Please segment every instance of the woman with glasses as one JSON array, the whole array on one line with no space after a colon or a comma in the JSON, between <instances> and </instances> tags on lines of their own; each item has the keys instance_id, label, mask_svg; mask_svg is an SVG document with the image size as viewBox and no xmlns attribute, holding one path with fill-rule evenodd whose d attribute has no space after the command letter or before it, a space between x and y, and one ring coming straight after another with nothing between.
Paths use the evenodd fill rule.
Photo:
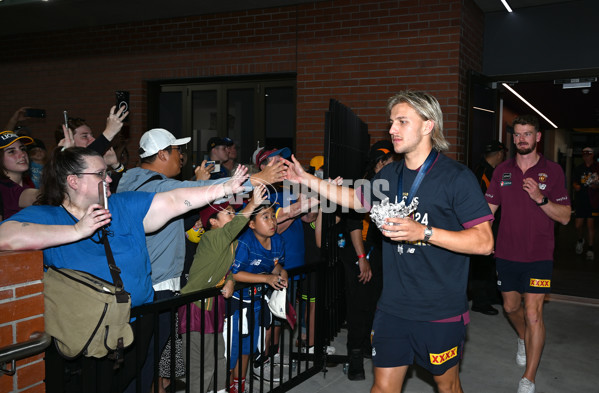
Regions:
<instances>
[{"instance_id":1,"label":"woman with glasses","mask_svg":"<svg viewBox=\"0 0 599 393\"><path fill-rule=\"evenodd\" d=\"M74 147L65 149L56 149L43 175L40 196L34 205L22 210L0 225L0 250L43 250L44 261L46 265L85 271L112 283L104 248L99 235L104 227L116 264L120 268L125 290L131 294L132 307L151 302L153 298L150 261L146 245L145 234L157 231L173 218L193 209L201 207L214 200L243 190L242 184L247 177L247 168L242 166L229 181L218 185L179 189L161 193L125 192L112 195L107 190L108 210L99 205L99 183L112 181L107 172L107 166L100 154L87 148ZM141 346L141 350L146 353L152 333L152 324L145 325L150 318L141 318L132 323L144 324L143 337L135 337L135 344L125 351L125 359L116 379L113 369L114 362L108 359L82 358L72 361L68 361L59 357L54 350L49 350L51 361L45 363L55 370L46 371L48 391L58 391L66 382L66 391L90 392L97 391L105 392L122 391L133 378L136 371L135 346ZM151 376L142 377L143 391L149 391ZM100 369L99 375L94 372L93 377L86 373L92 369ZM76 369L70 377L65 377L65 370Z\"/></svg>"},{"instance_id":2,"label":"woman with glasses","mask_svg":"<svg viewBox=\"0 0 599 393\"><path fill-rule=\"evenodd\" d=\"M30 165L26 145L33 144L33 139L27 136L20 136L12 131L5 131L0 133L0 198L2 201L0 212L0 220L8 218L19 211L23 208L31 205L38 196L38 191L35 187L33 182L27 174Z\"/></svg>"}]
</instances>

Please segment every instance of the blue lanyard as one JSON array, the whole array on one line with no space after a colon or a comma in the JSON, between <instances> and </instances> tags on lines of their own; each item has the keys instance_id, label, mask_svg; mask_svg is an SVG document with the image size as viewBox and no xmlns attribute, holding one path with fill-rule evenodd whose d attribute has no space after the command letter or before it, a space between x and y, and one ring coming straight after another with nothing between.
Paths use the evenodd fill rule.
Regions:
<instances>
[{"instance_id":1,"label":"blue lanyard","mask_svg":"<svg viewBox=\"0 0 599 393\"><path fill-rule=\"evenodd\" d=\"M420 168L416 177L409 191L407 200L404 205L409 206L423 179L425 175L431 167L438 155L438 151L433 148L424 163ZM404 161L404 165L400 174L398 184L398 195L400 198L400 202L403 198L403 172L405 168L405 159Z\"/></svg>"}]
</instances>

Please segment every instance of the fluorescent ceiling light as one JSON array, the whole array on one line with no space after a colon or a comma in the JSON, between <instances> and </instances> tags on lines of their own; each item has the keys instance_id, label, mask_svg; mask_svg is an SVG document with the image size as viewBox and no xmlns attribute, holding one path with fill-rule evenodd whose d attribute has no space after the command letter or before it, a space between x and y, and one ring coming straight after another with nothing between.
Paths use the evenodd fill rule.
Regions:
<instances>
[{"instance_id":1,"label":"fluorescent ceiling light","mask_svg":"<svg viewBox=\"0 0 599 393\"><path fill-rule=\"evenodd\" d=\"M507 0L501 0L501 1L508 12L511 13L513 12L511 8L507 2Z\"/></svg>"},{"instance_id":2,"label":"fluorescent ceiling light","mask_svg":"<svg viewBox=\"0 0 599 393\"><path fill-rule=\"evenodd\" d=\"M551 121L542 113L525 99L512 88L508 85L506 83L502 83L503 86L511 92L523 102L532 109L544 119L551 125L555 128L557 129L559 127L556 125Z\"/></svg>"}]
</instances>

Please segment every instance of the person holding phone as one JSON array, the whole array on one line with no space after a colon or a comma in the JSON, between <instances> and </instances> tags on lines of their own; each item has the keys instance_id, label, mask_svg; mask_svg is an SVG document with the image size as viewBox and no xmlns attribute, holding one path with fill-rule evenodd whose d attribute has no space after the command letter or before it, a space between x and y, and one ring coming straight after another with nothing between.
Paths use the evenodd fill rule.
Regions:
<instances>
[{"instance_id":1,"label":"person holding phone","mask_svg":"<svg viewBox=\"0 0 599 393\"><path fill-rule=\"evenodd\" d=\"M55 149L51 160L48 164L36 205L27 207L0 224L0 250L43 250L44 263L50 266L80 270L93 274L112 283L104 247L100 240L101 228L108 227L107 236L126 291L130 292L132 308L153 301L150 259L144 234L156 232L174 217L181 215L192 209L197 209L217 199L239 192L244 189L242 185L247 178L247 167L240 167L233 176L225 182L210 186L171 190L167 192L130 192L113 194L107 191L110 207L109 211L98 204L98 181L104 181L109 184L112 180L108 172L108 167L100 154L90 149L78 147ZM101 359L82 357L72 360L61 358L52 344L46 353L47 359L53 370L46 374L46 384L48 391L58 391L57 386L67 385L67 391L123 391L132 380L140 367L134 359L136 350L147 353L153 365L152 351L147 349L154 329L151 318L139 318L132 323L143 326L139 337L135 337L135 343L125 350L125 360L117 373L113 369L114 362L106 358ZM149 374L141 374L142 391L149 391L152 379L151 368ZM71 379L66 377L66 368L76 371ZM92 378L85 373L98 369L98 374Z\"/></svg>"},{"instance_id":2,"label":"person holding phone","mask_svg":"<svg viewBox=\"0 0 599 393\"><path fill-rule=\"evenodd\" d=\"M78 147L87 147L103 155L105 162L112 172L113 181L110 185L111 192L115 192L121 177L126 168L118 159L115 150L111 147L111 143L121 130L123 126L123 122L129 113L124 105L117 110L115 105L110 110L106 123L106 127L102 134L96 139L93 135L92 130L85 120L85 119L66 116L66 124L60 124L55 132L55 138L58 146L67 147L77 146Z\"/></svg>"},{"instance_id":3,"label":"person holding phone","mask_svg":"<svg viewBox=\"0 0 599 393\"><path fill-rule=\"evenodd\" d=\"M182 148L192 140L188 137L177 138L166 129L156 128L145 132L139 140L139 149L141 162L140 166L129 170L124 174L116 192L136 191L160 192L193 187L219 184L228 181L229 177L215 180L182 181L174 179L180 174L182 166ZM185 230L194 224L185 225L186 217L182 216L170 221L164 228L146 236L146 240L152 268L152 282L155 292L155 300L167 299L175 296L181 287L181 277L190 267L197 244L186 253ZM259 184L266 184L281 181L285 174L285 166L283 162L276 161L261 172L252 175L246 185L248 189ZM159 323L160 331L158 339L160 351L164 347L170 335L170 315L168 312L160 315ZM197 212L187 215L195 222L197 218ZM148 367L153 366L150 362Z\"/></svg>"},{"instance_id":4,"label":"person holding phone","mask_svg":"<svg viewBox=\"0 0 599 393\"><path fill-rule=\"evenodd\" d=\"M43 111L43 116L42 116L40 111L38 116L38 114L30 111L31 107L21 107L15 111L15 112L8 121L4 129L5 130L14 131L18 123L25 121L37 116L37 117L45 117L45 111ZM36 110L39 111L41 110Z\"/></svg>"}]
</instances>

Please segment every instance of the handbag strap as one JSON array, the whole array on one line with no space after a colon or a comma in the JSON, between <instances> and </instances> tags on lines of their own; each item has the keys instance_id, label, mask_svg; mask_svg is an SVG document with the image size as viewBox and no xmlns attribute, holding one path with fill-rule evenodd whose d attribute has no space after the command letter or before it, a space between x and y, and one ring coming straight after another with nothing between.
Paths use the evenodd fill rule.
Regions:
<instances>
[{"instance_id":1,"label":"handbag strap","mask_svg":"<svg viewBox=\"0 0 599 393\"><path fill-rule=\"evenodd\" d=\"M119 267L116 265L111 248L109 244L107 232L103 227L102 230L102 242L104 246L109 267L110 272L113 280L113 283L116 288L115 295L117 299L117 303L127 303L129 300L129 295L124 289L124 285L120 276L121 271Z\"/></svg>"},{"instance_id":2,"label":"handbag strap","mask_svg":"<svg viewBox=\"0 0 599 393\"><path fill-rule=\"evenodd\" d=\"M108 234L105 228L100 228L100 239L104 246L107 260L109 266L109 270L115 287L115 295L118 303L127 303L129 300L129 295L124 289L124 285L120 276L121 270L116 264L114 258L108 239ZM75 217L61 204L61 206L73 220L76 224L77 222Z\"/></svg>"}]
</instances>

